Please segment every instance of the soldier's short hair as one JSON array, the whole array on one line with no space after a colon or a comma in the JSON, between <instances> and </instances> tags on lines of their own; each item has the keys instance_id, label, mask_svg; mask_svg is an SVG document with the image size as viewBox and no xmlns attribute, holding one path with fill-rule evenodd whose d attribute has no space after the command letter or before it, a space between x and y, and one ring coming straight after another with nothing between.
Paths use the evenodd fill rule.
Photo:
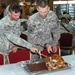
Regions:
<instances>
[{"instance_id":1,"label":"soldier's short hair","mask_svg":"<svg viewBox=\"0 0 75 75\"><path fill-rule=\"evenodd\" d=\"M49 0L37 0L37 6L39 6L43 8L47 6L48 5L49 7Z\"/></svg>"},{"instance_id":2,"label":"soldier's short hair","mask_svg":"<svg viewBox=\"0 0 75 75\"><path fill-rule=\"evenodd\" d=\"M16 4L11 4L9 7L9 12L15 11L14 12L16 13L21 12L20 6L19 5L15 3Z\"/></svg>"}]
</instances>

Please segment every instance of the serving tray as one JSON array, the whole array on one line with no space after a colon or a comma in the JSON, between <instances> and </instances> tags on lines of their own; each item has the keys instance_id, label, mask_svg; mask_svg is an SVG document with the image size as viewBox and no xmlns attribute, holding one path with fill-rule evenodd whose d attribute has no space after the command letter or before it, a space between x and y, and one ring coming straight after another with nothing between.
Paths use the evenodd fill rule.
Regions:
<instances>
[{"instance_id":1,"label":"serving tray","mask_svg":"<svg viewBox=\"0 0 75 75\"><path fill-rule=\"evenodd\" d=\"M59 69L48 70L48 68L46 66L44 61L36 61L38 62L28 63L27 62L26 66L24 66L24 69L30 73L32 75L38 75L43 73L47 73L50 72L48 73L53 72L60 71L70 69L71 67L71 65L69 63L65 62L66 66Z\"/></svg>"}]
</instances>

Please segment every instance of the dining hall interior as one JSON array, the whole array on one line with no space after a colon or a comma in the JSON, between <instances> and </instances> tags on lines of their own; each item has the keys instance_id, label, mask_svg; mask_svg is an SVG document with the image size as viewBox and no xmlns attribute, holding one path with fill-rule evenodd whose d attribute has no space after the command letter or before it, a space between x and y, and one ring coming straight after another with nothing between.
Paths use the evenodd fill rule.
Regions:
<instances>
[{"instance_id":1,"label":"dining hall interior","mask_svg":"<svg viewBox=\"0 0 75 75\"><path fill-rule=\"evenodd\" d=\"M74 61L75 55L75 0L48 0L49 5L50 9L48 9L52 11L56 14L58 21L60 29L60 37L56 46L57 48L56 52L52 52L48 53L48 51L42 46L44 48L43 51L40 51L33 53L28 49L20 46L15 45L18 47L18 48L16 52L14 52L11 50L9 50L8 54L6 54L1 51L0 52L0 73L1 73L0 75L59 75L57 74L64 75L74 75L75 71L75 59ZM21 38L26 41L29 42L28 39L29 34L28 31L28 27L27 23L30 17L36 13L38 12L37 9L37 0L0 0L0 20L5 17L8 13L7 9L9 5L17 3L20 6L21 10L21 14L20 18L22 21L20 25L21 27L21 32L22 30L20 37ZM32 54L37 54L39 57L38 61L37 59L36 61L33 57L32 59ZM51 47L52 49L53 51L53 46ZM40 46L42 45L36 44ZM58 37L57 35L56 37Z\"/></svg>"}]
</instances>

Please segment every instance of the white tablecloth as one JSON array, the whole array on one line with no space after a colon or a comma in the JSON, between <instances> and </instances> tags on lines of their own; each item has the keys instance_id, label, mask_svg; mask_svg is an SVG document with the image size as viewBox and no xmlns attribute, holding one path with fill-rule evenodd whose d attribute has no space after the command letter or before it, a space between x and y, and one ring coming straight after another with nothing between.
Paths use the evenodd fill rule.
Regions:
<instances>
[{"instance_id":1,"label":"white tablecloth","mask_svg":"<svg viewBox=\"0 0 75 75\"><path fill-rule=\"evenodd\" d=\"M8 65L0 66L0 75L31 75L27 73L28 72L23 69L25 68L23 68L18 64L12 64Z\"/></svg>"},{"instance_id":2,"label":"white tablecloth","mask_svg":"<svg viewBox=\"0 0 75 75\"><path fill-rule=\"evenodd\" d=\"M18 64L11 64L0 66L0 75L31 75L26 71L25 70L22 66L17 63ZM67 55L69 56L65 56L63 57L65 61L71 64L71 68L66 70L58 71L52 72L48 72L40 74L37 75L75 75L75 55Z\"/></svg>"}]
</instances>

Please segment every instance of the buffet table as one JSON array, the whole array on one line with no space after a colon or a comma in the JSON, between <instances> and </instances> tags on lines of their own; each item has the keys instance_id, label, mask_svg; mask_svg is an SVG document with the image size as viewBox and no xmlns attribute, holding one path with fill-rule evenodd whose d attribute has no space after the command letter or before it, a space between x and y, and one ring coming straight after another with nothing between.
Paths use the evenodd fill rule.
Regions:
<instances>
[{"instance_id":1,"label":"buffet table","mask_svg":"<svg viewBox=\"0 0 75 75\"><path fill-rule=\"evenodd\" d=\"M29 73L27 72L29 71L26 71L25 67L24 69L24 64L25 66L27 62L28 64L28 61L24 61L14 64L9 64L1 66L0 67L0 75L32 75ZM32 74L33 75L75 75L75 55L69 55L67 56L63 56L63 59L70 64L71 64L71 68L63 70L54 71L54 72L49 71L45 72L42 72L38 74Z\"/></svg>"}]
</instances>

